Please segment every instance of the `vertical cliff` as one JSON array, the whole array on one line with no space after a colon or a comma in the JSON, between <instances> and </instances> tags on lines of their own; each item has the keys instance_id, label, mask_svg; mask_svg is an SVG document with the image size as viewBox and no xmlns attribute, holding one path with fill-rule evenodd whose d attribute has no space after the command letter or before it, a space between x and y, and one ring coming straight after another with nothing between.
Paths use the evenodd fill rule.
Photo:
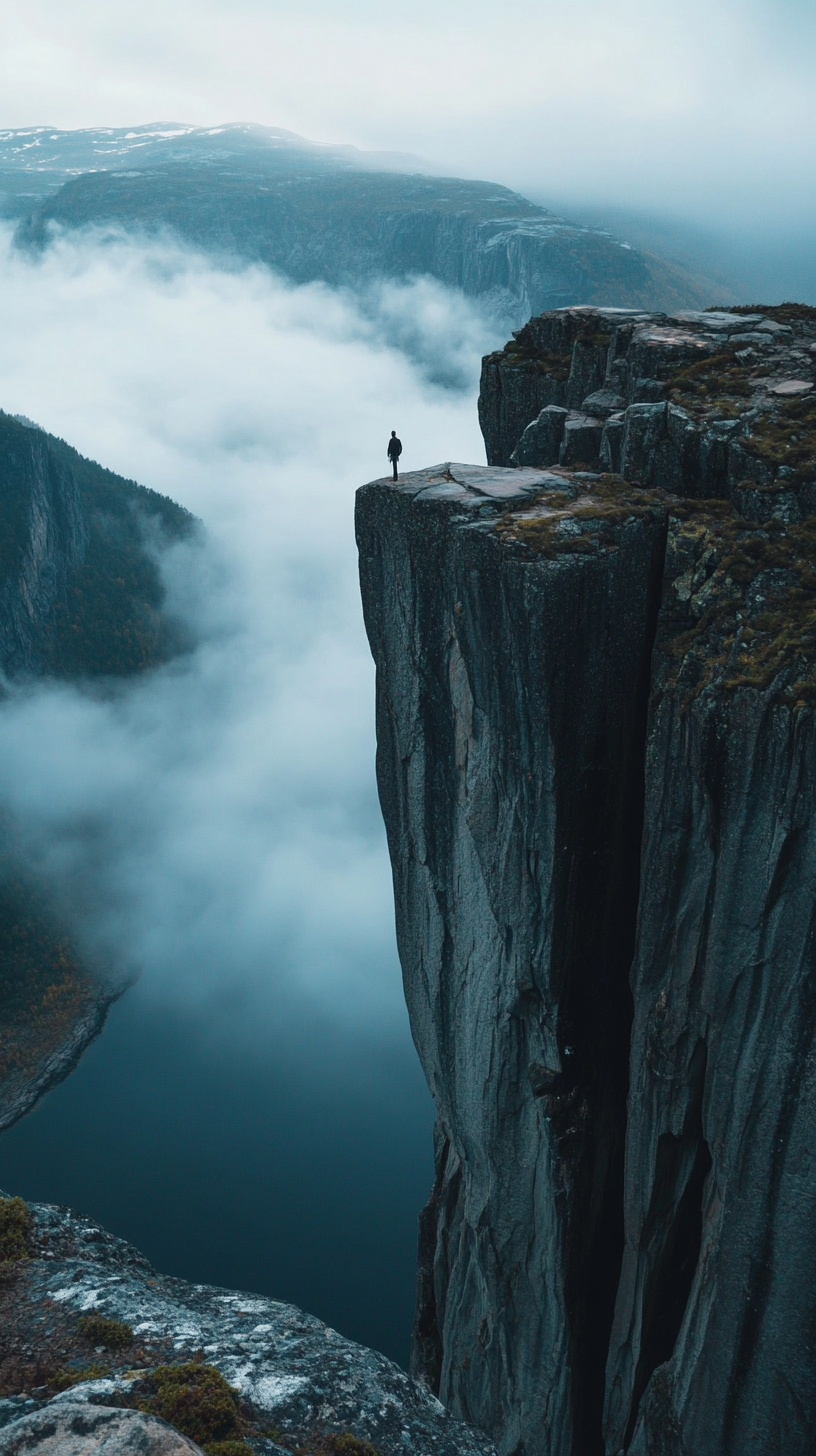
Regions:
<instances>
[{"instance_id":1,"label":"vertical cliff","mask_svg":"<svg viewBox=\"0 0 816 1456\"><path fill-rule=\"evenodd\" d=\"M816 325L805 309L788 323L759 312L685 321L593 318L573 310L530 322L541 335L537 364L486 360L487 378L528 373L563 389L533 420L540 451L561 421L557 454L514 469L449 466L362 488L357 509L363 603L377 671L378 779L394 872L398 938L413 1033L437 1107L436 1184L421 1218L415 1367L456 1414L487 1427L503 1452L547 1456L743 1456L750 1450L811 1456L816 1442L816 1170L807 1141L813 1125L816 703L816 445L811 344ZM569 462L562 445L567 423L596 443L594 458ZM530 403L492 419L507 445ZM601 473L598 461L615 446L619 473Z\"/></svg>"},{"instance_id":2,"label":"vertical cliff","mask_svg":"<svg viewBox=\"0 0 816 1456\"><path fill-rule=\"evenodd\" d=\"M689 511L671 526L649 717L641 905L632 980L635 1006L625 1194L625 1249L609 1365L607 1424L610 1451L626 1447L639 1456L688 1451L704 1456L783 1450L803 1455L816 1449L816 1176L812 1148L816 1095L816 983L814 976L816 897L816 581L813 526L751 525L722 505Z\"/></svg>"},{"instance_id":3,"label":"vertical cliff","mask_svg":"<svg viewBox=\"0 0 816 1456\"><path fill-rule=\"evenodd\" d=\"M536 1438L540 1451L599 1450L603 1372L622 1245L622 1167L630 1007L627 978L634 943L647 681L664 548L666 509L659 500L628 511L619 494L583 499L579 515L562 510L579 488L557 477L451 466L411 476L396 487L368 486L357 498L365 618L378 668L378 775L393 864L399 945L413 1032L438 1109L437 1181L423 1227L425 1263L415 1365L451 1408L496 1433L507 1451ZM543 491L562 509L543 551L500 529L507 508Z\"/></svg>"}]
</instances>

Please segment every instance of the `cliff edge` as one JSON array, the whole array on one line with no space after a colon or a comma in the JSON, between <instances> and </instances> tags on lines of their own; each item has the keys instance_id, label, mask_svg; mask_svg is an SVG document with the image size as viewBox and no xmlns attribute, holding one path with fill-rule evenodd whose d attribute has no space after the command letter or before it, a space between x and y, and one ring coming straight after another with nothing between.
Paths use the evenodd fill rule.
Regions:
<instances>
[{"instance_id":1,"label":"cliff edge","mask_svg":"<svg viewBox=\"0 0 816 1456\"><path fill-rule=\"evenodd\" d=\"M0 1198L0 1453L5 1456L66 1451L75 1456L96 1452L183 1456L191 1439L210 1456L496 1456L489 1438L453 1419L430 1393L382 1355L346 1339L314 1316L272 1298L164 1277L136 1249L67 1208ZM164 1421L183 1432L171 1445ZM146 1413L153 1429L142 1430Z\"/></svg>"},{"instance_id":2,"label":"cliff edge","mask_svg":"<svg viewBox=\"0 0 816 1456\"><path fill-rule=\"evenodd\" d=\"M816 313L755 310L680 320L571 309L530 321L517 348L486 360L481 406L489 454L526 461L516 469L449 465L361 488L356 506L363 605L377 672L378 779L394 873L398 940L413 1033L437 1107L436 1182L421 1220L414 1367L454 1413L488 1429L502 1452L549 1456L737 1456L774 1450L809 1456L816 1442L816 1173L807 1142L813 1124L816 687L815 454L811 423Z\"/></svg>"}]
</instances>

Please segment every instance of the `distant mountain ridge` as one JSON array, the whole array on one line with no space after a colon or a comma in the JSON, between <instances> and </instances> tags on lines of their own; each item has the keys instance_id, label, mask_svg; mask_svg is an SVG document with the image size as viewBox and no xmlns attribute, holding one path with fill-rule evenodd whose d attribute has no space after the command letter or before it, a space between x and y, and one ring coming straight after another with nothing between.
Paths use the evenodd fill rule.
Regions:
<instances>
[{"instance_id":1,"label":"distant mountain ridge","mask_svg":"<svg viewBox=\"0 0 816 1456\"><path fill-rule=\"evenodd\" d=\"M287 130L244 122L206 129L169 121L128 128L90 128L71 130L41 127L18 130L0 130L0 209L12 217L30 209L32 198L45 198L63 185L66 179L88 171L173 164L200 166L222 165L235 159L283 172L307 168L317 171L344 170L435 171L431 162L409 154L394 152L367 152L350 145L318 144Z\"/></svg>"},{"instance_id":2,"label":"distant mountain ridge","mask_svg":"<svg viewBox=\"0 0 816 1456\"><path fill-rule=\"evenodd\" d=\"M43 129L0 133L0 191L5 215L21 218L15 237L20 248L43 249L55 231L97 226L143 233L168 229L185 242L206 251L266 264L294 281L359 286L375 279L429 276L478 300L508 328L543 310L580 303L653 309L702 308L713 302L710 284L686 268L630 246L602 229L575 224L495 183L431 175L428 164L401 154L363 153L352 147L322 146L285 131L242 124L207 129L155 124L133 129L62 132Z\"/></svg>"}]
</instances>

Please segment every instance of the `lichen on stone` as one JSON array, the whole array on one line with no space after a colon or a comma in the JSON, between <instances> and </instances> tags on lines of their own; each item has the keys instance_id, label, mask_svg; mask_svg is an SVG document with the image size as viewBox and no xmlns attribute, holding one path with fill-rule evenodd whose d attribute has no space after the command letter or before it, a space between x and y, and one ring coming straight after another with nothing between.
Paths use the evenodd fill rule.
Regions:
<instances>
[{"instance_id":1,"label":"lichen on stone","mask_svg":"<svg viewBox=\"0 0 816 1456\"><path fill-rule=\"evenodd\" d=\"M579 493L543 491L524 510L508 512L497 521L495 528L503 543L520 545L536 555L552 558L573 554L585 555L616 548L616 529L631 521L666 512L670 498L661 490L645 490L631 484L616 474L603 474L591 480L575 480Z\"/></svg>"},{"instance_id":2,"label":"lichen on stone","mask_svg":"<svg viewBox=\"0 0 816 1456\"><path fill-rule=\"evenodd\" d=\"M772 695L799 711L816 702L816 521L790 525L773 518L760 526L736 515L725 501L686 502L674 510L670 521L666 571L665 614L670 625L658 641L668 665L663 683L681 688L686 703L706 690L734 691L746 687Z\"/></svg>"},{"instance_id":3,"label":"lichen on stone","mask_svg":"<svg viewBox=\"0 0 816 1456\"><path fill-rule=\"evenodd\" d=\"M749 376L752 371L747 361L736 359L736 349L729 349L694 362L679 370L663 369L661 374L666 382L668 395L672 402L694 415L715 415L719 418L736 418L744 407L744 401L752 392Z\"/></svg>"}]
</instances>

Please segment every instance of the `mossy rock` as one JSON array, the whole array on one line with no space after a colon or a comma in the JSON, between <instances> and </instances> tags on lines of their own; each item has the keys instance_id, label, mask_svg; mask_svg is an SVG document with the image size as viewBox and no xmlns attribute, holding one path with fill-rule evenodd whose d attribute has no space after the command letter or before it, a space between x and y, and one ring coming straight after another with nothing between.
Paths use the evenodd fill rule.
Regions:
<instances>
[{"instance_id":1,"label":"mossy rock","mask_svg":"<svg viewBox=\"0 0 816 1456\"><path fill-rule=\"evenodd\" d=\"M350 1432L338 1434L332 1434L326 1437L322 1443L322 1449L334 1456L378 1456L377 1449L368 1440L359 1437Z\"/></svg>"},{"instance_id":2,"label":"mossy rock","mask_svg":"<svg viewBox=\"0 0 816 1456\"><path fill-rule=\"evenodd\" d=\"M813 394L788 401L769 414L754 423L752 433L742 442L746 451L777 467L785 466L790 472L784 484L789 487L816 479L816 399Z\"/></svg>"},{"instance_id":3,"label":"mossy rock","mask_svg":"<svg viewBox=\"0 0 816 1456\"><path fill-rule=\"evenodd\" d=\"M252 1449L247 1443L240 1439L236 1440L232 1440L205 1443L203 1449L206 1456L252 1456Z\"/></svg>"},{"instance_id":4,"label":"mossy rock","mask_svg":"<svg viewBox=\"0 0 816 1456\"><path fill-rule=\"evenodd\" d=\"M669 396L674 403L692 413L714 410L719 418L738 415L739 411L733 401L743 400L751 394L750 367L746 362L736 359L736 350L727 350L697 361L678 371L662 370L663 381L667 383Z\"/></svg>"},{"instance_id":5,"label":"mossy rock","mask_svg":"<svg viewBox=\"0 0 816 1456\"><path fill-rule=\"evenodd\" d=\"M13 1262L29 1256L33 1226L31 1215L24 1201L18 1197L0 1198L0 1262Z\"/></svg>"},{"instance_id":6,"label":"mossy rock","mask_svg":"<svg viewBox=\"0 0 816 1456\"><path fill-rule=\"evenodd\" d=\"M233 1451L223 1449L228 1444L244 1452L248 1449L242 1441L239 1408L239 1393L230 1386L218 1370L203 1363L191 1362L186 1364L162 1366L152 1371L141 1384L133 1404L147 1413L159 1416L215 1456L234 1456Z\"/></svg>"},{"instance_id":7,"label":"mossy rock","mask_svg":"<svg viewBox=\"0 0 816 1456\"><path fill-rule=\"evenodd\" d=\"M101 1345L111 1349L123 1349L133 1343L134 1337L132 1327L123 1321L107 1318L99 1314L90 1314L78 1318L77 1328L82 1335L95 1345Z\"/></svg>"},{"instance_id":8,"label":"mossy rock","mask_svg":"<svg viewBox=\"0 0 816 1456\"><path fill-rule=\"evenodd\" d=\"M71 1388L78 1384L93 1380L109 1378L112 1374L110 1365L96 1362L79 1367L63 1367L54 1375L48 1383L51 1391L56 1394Z\"/></svg>"},{"instance_id":9,"label":"mossy rock","mask_svg":"<svg viewBox=\"0 0 816 1456\"><path fill-rule=\"evenodd\" d=\"M816 323L816 307L794 302L785 302L779 305L771 306L761 304L749 305L719 305L710 307L706 312L724 312L741 316L761 313L766 318L778 323L791 324L797 322Z\"/></svg>"},{"instance_id":10,"label":"mossy rock","mask_svg":"<svg viewBox=\"0 0 816 1456\"><path fill-rule=\"evenodd\" d=\"M563 492L542 491L535 501L553 513L538 517L529 515L529 505L525 505L523 514L508 512L497 521L495 530L503 542L519 544L539 556L551 559L572 555L589 555L617 547L615 529L631 521L651 517L666 510L670 498L660 489L645 489L632 485L620 476L608 472L589 483L574 497ZM562 529L565 522L577 528L568 534Z\"/></svg>"},{"instance_id":11,"label":"mossy rock","mask_svg":"<svg viewBox=\"0 0 816 1456\"><path fill-rule=\"evenodd\" d=\"M705 606L697 618L693 611L686 627L664 639L662 649L670 666L669 680L683 685L685 706L708 687L729 691L745 688L769 692L798 712L816 702L816 520L791 525L772 518L760 526L742 519L723 501L687 501L673 505L672 537L692 593L704 588ZM754 584L763 584L758 596Z\"/></svg>"}]
</instances>

